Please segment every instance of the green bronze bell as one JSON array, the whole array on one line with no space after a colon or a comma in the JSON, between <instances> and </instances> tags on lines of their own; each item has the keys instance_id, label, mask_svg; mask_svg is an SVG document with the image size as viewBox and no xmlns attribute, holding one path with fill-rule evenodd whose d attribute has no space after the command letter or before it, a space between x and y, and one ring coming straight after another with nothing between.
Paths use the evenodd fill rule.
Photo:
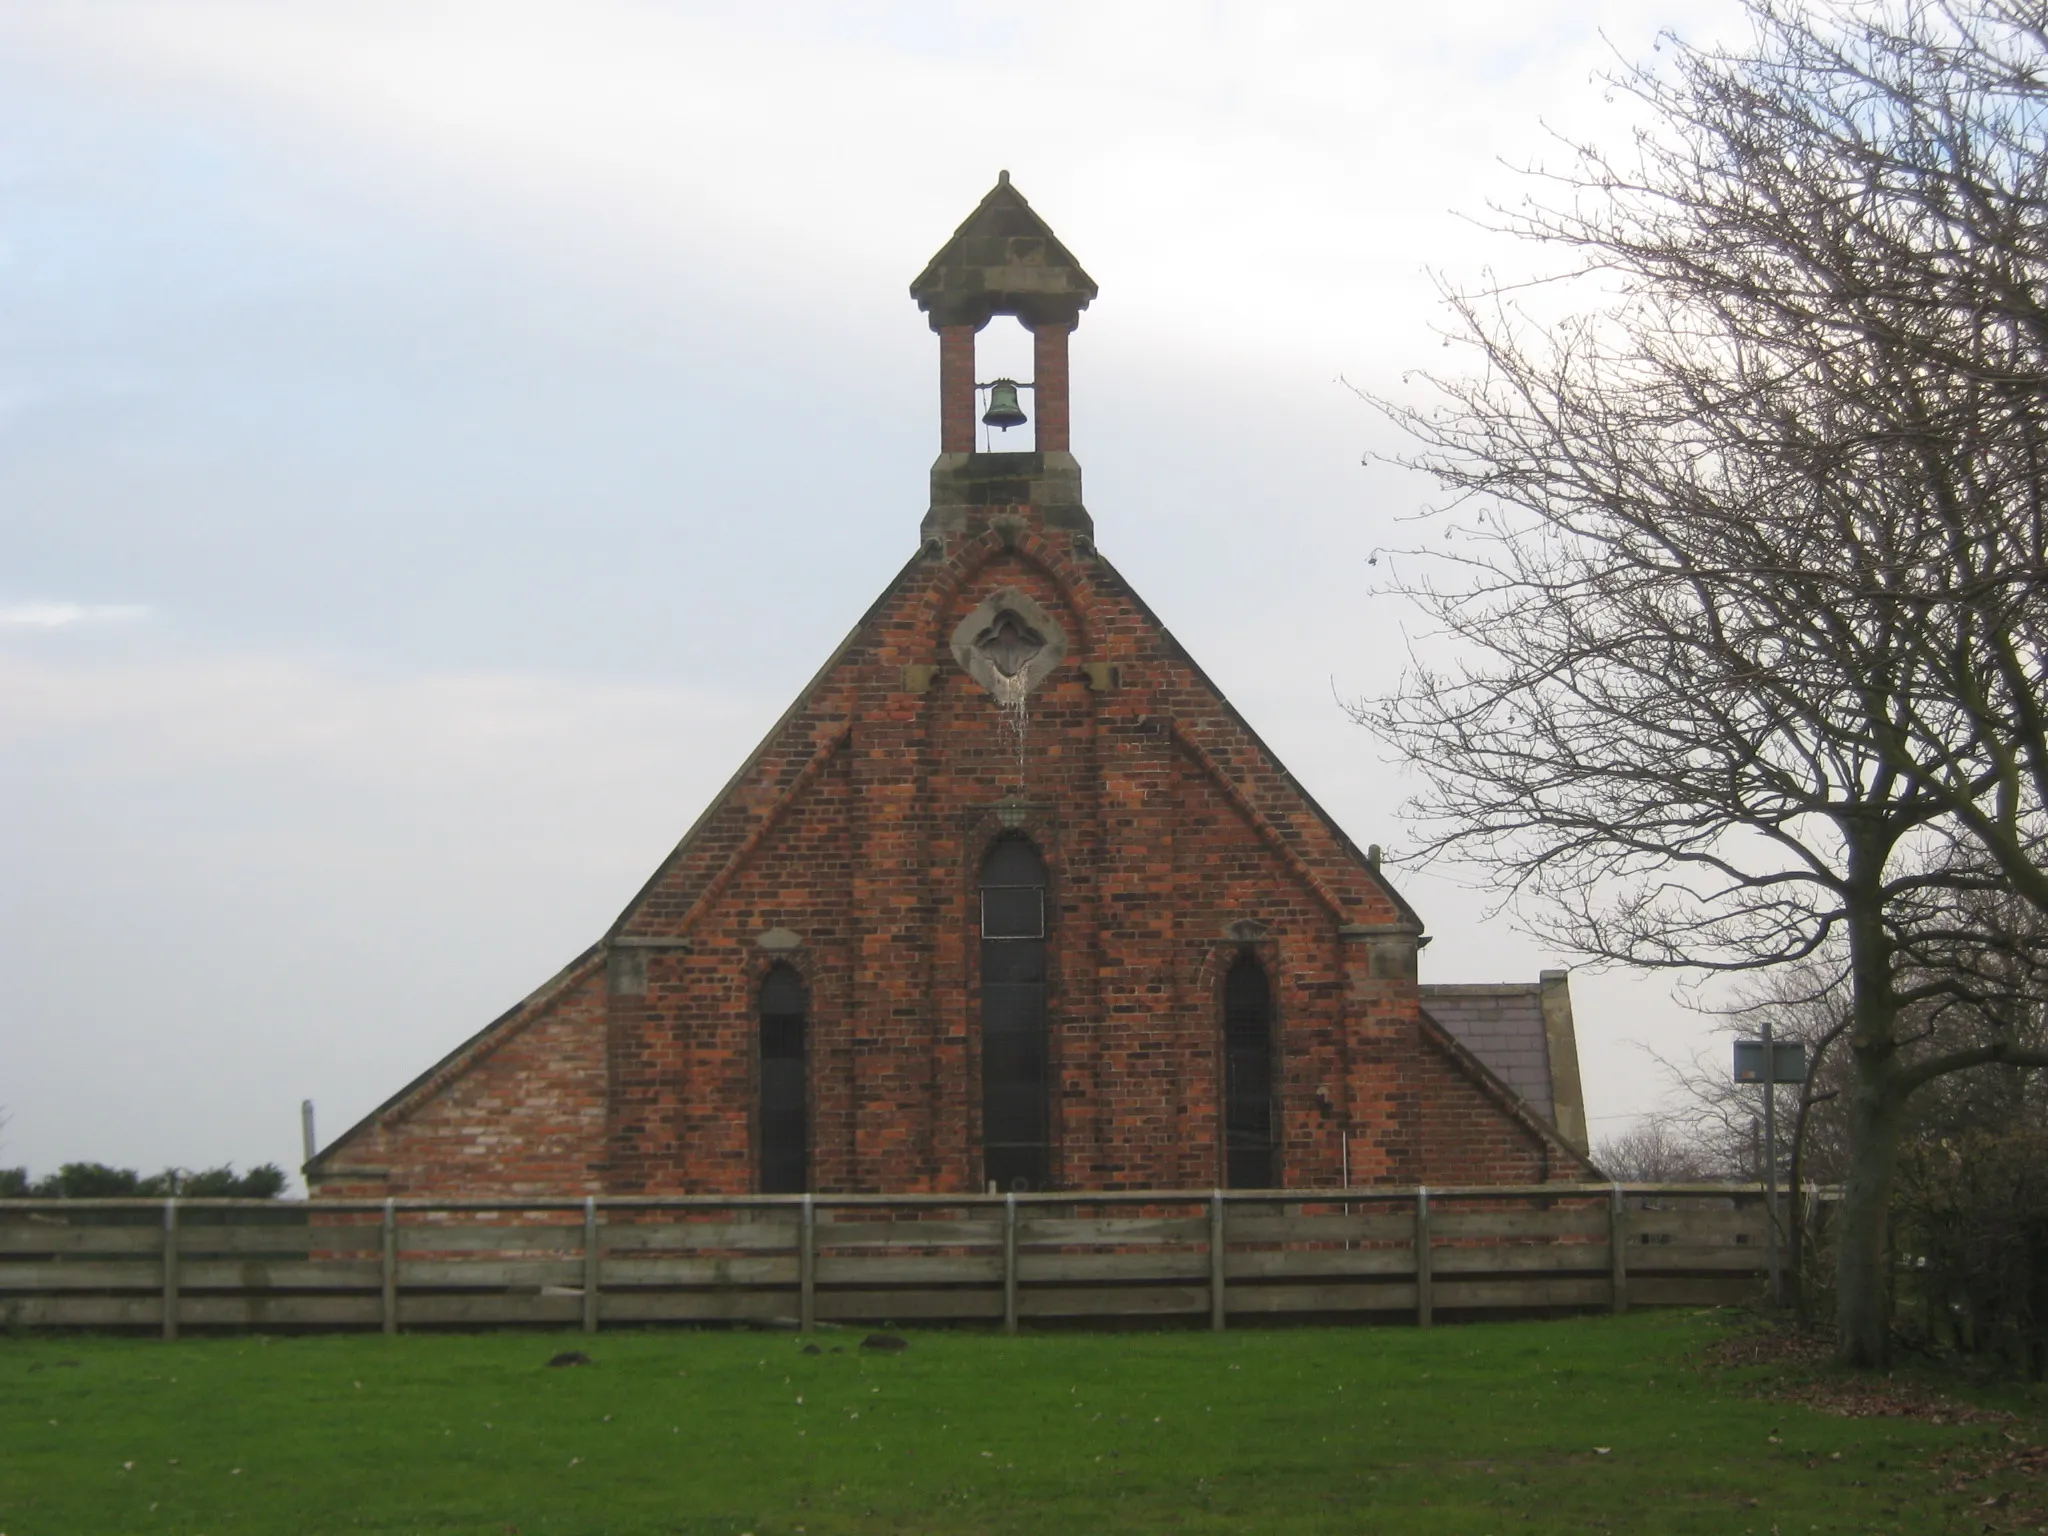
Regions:
<instances>
[{"instance_id":1,"label":"green bronze bell","mask_svg":"<svg viewBox=\"0 0 2048 1536\"><path fill-rule=\"evenodd\" d=\"M981 419L985 425L1005 430L1024 424L1028 419L1019 402L1018 387L1015 381L1001 377L990 385L990 405Z\"/></svg>"}]
</instances>

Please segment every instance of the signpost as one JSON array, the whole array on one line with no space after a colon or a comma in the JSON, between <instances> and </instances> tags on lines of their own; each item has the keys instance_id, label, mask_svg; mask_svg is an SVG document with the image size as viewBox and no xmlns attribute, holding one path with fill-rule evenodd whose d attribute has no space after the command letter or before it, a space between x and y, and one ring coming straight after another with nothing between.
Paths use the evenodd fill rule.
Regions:
<instances>
[{"instance_id":1,"label":"signpost","mask_svg":"<svg viewBox=\"0 0 2048 1536\"><path fill-rule=\"evenodd\" d=\"M1805 1046L1798 1042L1774 1042L1771 1049L1771 1078L1778 1083L1799 1083L1805 1080ZM1761 1083L1765 1081L1766 1059L1763 1040L1737 1040L1735 1044L1735 1066L1734 1079L1738 1084Z\"/></svg>"},{"instance_id":2,"label":"signpost","mask_svg":"<svg viewBox=\"0 0 2048 1536\"><path fill-rule=\"evenodd\" d=\"M1738 1083L1757 1083L1763 1087L1765 1139L1764 1176L1767 1201L1767 1258L1770 1304L1775 1307L1782 1305L1783 1297L1780 1270L1778 1219L1775 1086L1780 1083L1803 1083L1808 1075L1804 1042L1774 1042L1769 1015L1764 1016L1761 1039L1734 1042L1734 1080Z\"/></svg>"}]
</instances>

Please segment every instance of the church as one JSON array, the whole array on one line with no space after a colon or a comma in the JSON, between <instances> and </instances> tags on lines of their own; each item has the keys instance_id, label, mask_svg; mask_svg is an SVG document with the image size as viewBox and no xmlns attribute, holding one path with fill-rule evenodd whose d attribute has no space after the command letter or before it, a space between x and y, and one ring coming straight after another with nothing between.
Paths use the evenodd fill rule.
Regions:
<instances>
[{"instance_id":1,"label":"church","mask_svg":"<svg viewBox=\"0 0 2048 1536\"><path fill-rule=\"evenodd\" d=\"M547 982L312 1157L304 1172L316 1197L446 1197L1262 1188L1533 1183L1591 1177L1568 984L1561 971L1522 984L1423 984L1424 924L1383 872L1306 793L1101 551L1070 442L1069 338L1098 288L1004 174L910 287L938 340L939 451L916 544L903 567L604 935ZM1015 316L1032 334L1034 378L979 380L976 335L996 316ZM1031 452L977 451L977 423L1003 429L1032 422Z\"/></svg>"}]
</instances>

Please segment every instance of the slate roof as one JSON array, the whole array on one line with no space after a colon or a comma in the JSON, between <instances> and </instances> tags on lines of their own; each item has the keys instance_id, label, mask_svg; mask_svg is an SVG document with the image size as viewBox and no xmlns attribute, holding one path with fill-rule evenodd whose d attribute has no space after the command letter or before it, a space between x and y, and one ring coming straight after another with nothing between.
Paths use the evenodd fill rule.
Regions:
<instances>
[{"instance_id":1,"label":"slate roof","mask_svg":"<svg viewBox=\"0 0 2048 1536\"><path fill-rule=\"evenodd\" d=\"M1425 984L1420 988L1423 1008L1547 1120L1558 1121L1542 1003L1541 982L1492 984Z\"/></svg>"}]
</instances>

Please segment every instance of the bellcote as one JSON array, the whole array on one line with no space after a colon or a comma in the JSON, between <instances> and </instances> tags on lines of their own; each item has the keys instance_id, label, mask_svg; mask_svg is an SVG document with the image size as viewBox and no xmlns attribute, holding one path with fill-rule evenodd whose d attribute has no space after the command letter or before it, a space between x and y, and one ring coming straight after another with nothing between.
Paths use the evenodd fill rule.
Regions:
<instances>
[{"instance_id":1,"label":"bellcote","mask_svg":"<svg viewBox=\"0 0 2048 1536\"><path fill-rule=\"evenodd\" d=\"M1068 337L1099 288L1002 171L995 185L911 284L910 292L939 338L941 452L932 469L932 502L922 530L926 540L972 529L996 512L1035 513L1045 525L1092 537L1092 522L1081 502L1079 467L1071 455ZM1036 440L1035 452L976 452L976 412L979 393L1006 385L1005 402L1022 390L1031 396ZM976 366L976 335L996 316L1015 316L1032 334L1034 378L979 381Z\"/></svg>"}]
</instances>

